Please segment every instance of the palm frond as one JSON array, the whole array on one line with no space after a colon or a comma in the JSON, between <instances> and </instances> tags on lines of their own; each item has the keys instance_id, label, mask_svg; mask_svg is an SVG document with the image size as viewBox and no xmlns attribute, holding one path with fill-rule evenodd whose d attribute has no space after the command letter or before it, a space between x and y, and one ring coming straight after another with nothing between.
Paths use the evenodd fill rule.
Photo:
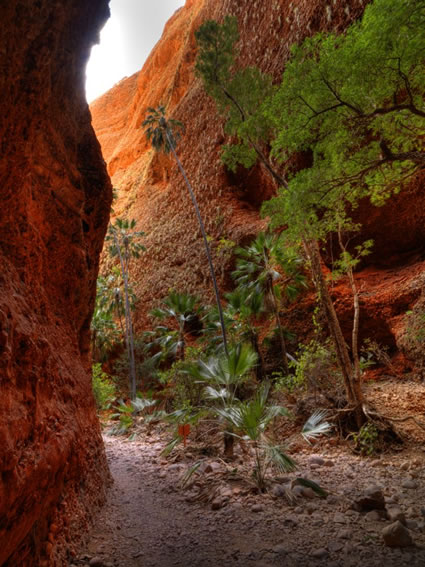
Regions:
<instances>
[{"instance_id":1,"label":"palm frond","mask_svg":"<svg viewBox=\"0 0 425 567\"><path fill-rule=\"evenodd\" d=\"M211 386L206 386L204 390L205 399L206 398L212 400L221 400L225 401L230 398L230 394L227 388L218 388L220 387L215 388Z\"/></svg>"},{"instance_id":2,"label":"palm frond","mask_svg":"<svg viewBox=\"0 0 425 567\"><path fill-rule=\"evenodd\" d=\"M182 487L183 487L188 483L190 479L197 470L198 470L202 463L202 461L198 461L191 466L182 477L181 482Z\"/></svg>"},{"instance_id":3,"label":"palm frond","mask_svg":"<svg viewBox=\"0 0 425 567\"><path fill-rule=\"evenodd\" d=\"M328 422L323 420L326 418L328 412L325 410L316 410L305 423L302 429L301 434L306 441L310 442L311 439L315 439L324 434L328 433L332 429L332 425Z\"/></svg>"},{"instance_id":4,"label":"palm frond","mask_svg":"<svg viewBox=\"0 0 425 567\"><path fill-rule=\"evenodd\" d=\"M174 449L182 439L182 437L178 435L172 439L161 452L161 456L168 456Z\"/></svg>"},{"instance_id":5,"label":"palm frond","mask_svg":"<svg viewBox=\"0 0 425 567\"><path fill-rule=\"evenodd\" d=\"M148 408L150 408L156 405L157 404L157 400L150 399L144 398L137 398L133 400L132 399L131 404L133 408L136 412L142 412Z\"/></svg>"},{"instance_id":6,"label":"palm frond","mask_svg":"<svg viewBox=\"0 0 425 567\"><path fill-rule=\"evenodd\" d=\"M288 455L283 451L281 446L273 444L269 442L262 443L262 447L266 455L269 460L279 471L284 472L289 472L293 471L297 469L297 465L295 461Z\"/></svg>"}]
</instances>

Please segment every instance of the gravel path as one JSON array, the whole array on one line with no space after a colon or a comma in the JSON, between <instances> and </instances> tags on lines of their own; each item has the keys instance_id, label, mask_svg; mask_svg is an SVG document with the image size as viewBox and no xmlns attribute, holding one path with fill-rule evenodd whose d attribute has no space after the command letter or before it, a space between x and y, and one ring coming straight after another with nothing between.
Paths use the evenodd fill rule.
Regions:
<instances>
[{"instance_id":1,"label":"gravel path","mask_svg":"<svg viewBox=\"0 0 425 567\"><path fill-rule=\"evenodd\" d=\"M225 473L225 464L218 459L209 459L211 466L194 478L194 484L185 490L180 487L179 478L191 462L166 462L159 454L165 443L156 432L151 437L130 442L121 438L105 436L105 445L114 481L107 504L100 513L83 553L69 565L108 567L195 567L260 566L310 567L322 565L328 567L367 565L371 567L423 567L425 563L425 482L425 453L419 450L402 455L385 456L380 459L361 459L340 448L325 443L315 448L316 454L303 453L297 457L303 475L320 482L330 493L326 500L300 493L295 504L290 506L277 490L268 495L257 495L235 483L231 483ZM415 545L404 548L391 548L384 545L381 531L392 522L375 511L362 513L352 509L352 502L361 496L368 486L380 484L385 497L387 510L397 508L403 513ZM214 490L214 503L194 501L194 496Z\"/></svg>"}]
</instances>

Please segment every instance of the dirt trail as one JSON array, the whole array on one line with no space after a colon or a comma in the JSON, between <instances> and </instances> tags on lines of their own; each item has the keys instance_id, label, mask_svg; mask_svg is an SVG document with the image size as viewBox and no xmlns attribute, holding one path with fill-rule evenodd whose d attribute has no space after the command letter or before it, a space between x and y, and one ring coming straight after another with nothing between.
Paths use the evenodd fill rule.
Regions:
<instances>
[{"instance_id":1,"label":"dirt trail","mask_svg":"<svg viewBox=\"0 0 425 567\"><path fill-rule=\"evenodd\" d=\"M291 506L278 494L256 495L248 491L242 491L225 477L225 464L218 459L209 459L213 469L198 475L196 484L185 490L180 487L179 478L191 462L168 463L159 455L165 443L155 431L151 436L131 442L120 438L105 436L106 449L114 481L107 504L100 513L84 551L70 565L89 565L101 567L153 567L260 566L310 567L322 565L329 567L367 565L371 567L417 567L425 565L425 526L424 522L425 484L425 455L420 448L398 455L383 456L379 459L362 459L325 442L315 448L316 454L303 453L297 456L302 474L321 483L331 493L326 500L299 495L297 502ZM395 506L404 511L415 546L404 548L390 548L383 545L381 531L391 521L379 517L378 512L360 513L351 508L352 501L372 484L382 485L388 508ZM196 488L217 491L217 485L223 496L222 505L215 511L208 502L192 502Z\"/></svg>"}]
</instances>

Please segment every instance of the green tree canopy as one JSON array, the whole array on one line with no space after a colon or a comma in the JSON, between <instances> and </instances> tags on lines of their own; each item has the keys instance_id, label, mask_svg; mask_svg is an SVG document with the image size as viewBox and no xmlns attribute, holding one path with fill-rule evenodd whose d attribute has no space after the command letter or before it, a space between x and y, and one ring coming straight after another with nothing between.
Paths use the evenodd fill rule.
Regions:
<instances>
[{"instance_id":1,"label":"green tree canopy","mask_svg":"<svg viewBox=\"0 0 425 567\"><path fill-rule=\"evenodd\" d=\"M196 72L201 79L208 94L215 100L219 113L226 118L225 132L236 139L236 143L225 145L223 149L222 158L227 167L234 171L239 164L249 168L259 159L276 181L280 184L285 184L284 180L275 169L261 147L262 143L269 138L270 124L261 109L262 104L267 96L272 95L272 78L255 67L238 68L234 65L237 54L236 44L239 39L237 20L235 16L226 16L222 24L212 20L205 21L195 33L198 46L198 55L195 66Z\"/></svg>"},{"instance_id":2,"label":"green tree canopy","mask_svg":"<svg viewBox=\"0 0 425 567\"><path fill-rule=\"evenodd\" d=\"M314 212L337 208L341 199L354 205L361 196L369 195L373 203L380 204L394 191L398 190L406 178L425 166L424 138L425 130L425 0L376 0L366 9L362 20L349 28L344 35L315 35L292 49L292 57L285 69L281 85L264 106L265 117L273 123L276 133L273 145L273 155L284 161L294 152L309 151L312 157L312 166L301 171L292 178L289 191L285 192L286 219L292 217L301 203L306 214L303 220L309 223Z\"/></svg>"}]
</instances>

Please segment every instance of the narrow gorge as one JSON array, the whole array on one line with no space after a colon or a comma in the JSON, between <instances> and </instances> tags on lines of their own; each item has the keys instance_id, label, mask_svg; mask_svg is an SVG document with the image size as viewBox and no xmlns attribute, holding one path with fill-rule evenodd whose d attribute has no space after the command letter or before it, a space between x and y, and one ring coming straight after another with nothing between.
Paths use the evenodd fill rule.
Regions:
<instances>
[{"instance_id":1,"label":"narrow gorge","mask_svg":"<svg viewBox=\"0 0 425 567\"><path fill-rule=\"evenodd\" d=\"M103 247L110 219L135 219L145 250L132 262L129 275L135 299L134 330L137 337L152 327L151 311L173 290L193 294L206 304L215 302L198 223L182 177L172 155L153 151L142 126L149 109L164 105L168 115L185 126L176 150L195 192L205 224L221 293L232 291L235 259L231 251L252 242L268 226L260 206L276 194L277 187L261 163L231 172L221 161L222 146L230 141L224 121L194 68L198 50L195 33L206 19L222 22L226 16L236 16L239 30L237 66L256 66L279 84L293 46L320 32L341 34L362 16L369 0L187 0L166 24L162 37L139 72L123 79L89 106L84 95L85 68L93 45L109 15L109 0L15 0L0 0L0 109L0 183L2 198L0 221L0 567L58 567L88 564L80 557L83 544L108 495L112 482L92 387L92 317L95 306L97 277L109 273L112 263ZM372 340L385 362L363 360L369 381L390 375L403 389L413 376L421 406L425 365L423 342L425 263L425 171L422 166L384 205L375 207L364 197L352 209L353 222L361 224L359 242L373 239L373 249L354 270L361 308L359 341ZM281 313L291 354L297 356L297 345L316 337L318 313L314 286L307 282L304 292ZM139 441L150 460L141 476L155 502L156 478L166 464L160 449L162 431L152 434L148 425L145 440ZM331 294L347 344L352 340L353 296L347 276L332 283ZM128 449L129 468L108 439L113 472L133 481L142 463L137 447ZM263 556L252 558L248 538L221 556L232 566L240 546L249 565L264 565ZM330 237L324 244L322 272L330 277L336 244ZM310 157L299 152L286 165L290 174L300 170ZM124 350L124 339L102 366L109 372ZM144 565L142 551L127 548L128 565ZM106 533L96 527L95 538L121 537L105 518ZM198 510L203 532L206 558L210 550L208 522ZM389 463L393 477L403 483L400 458ZM324 564L321 556L300 555L300 565ZM162 541L163 566L173 565L174 551L168 553ZM288 534L299 524L307 527L309 516L297 521L292 513ZM347 457L347 470L351 467L367 479L354 457ZM280 529L280 512L269 513L277 535ZM262 339L272 327L258 317ZM283 561L281 551L269 551L270 562ZM301 461L315 473L314 461L304 454ZM422 454L412 466L423 472L424 462ZM195 344L199 329L189 334L189 347ZM272 343L270 360L276 361L277 343ZM162 530L162 507L155 521ZM245 518L244 530L257 529ZM334 472L335 482L345 482L339 472ZM390 556L394 566L406 564ZM167 393L156 397L168 404ZM373 396L379 401L379 381ZM181 550L177 560L184 561L185 552ZM228 522L224 511L219 522Z\"/></svg>"}]
</instances>

